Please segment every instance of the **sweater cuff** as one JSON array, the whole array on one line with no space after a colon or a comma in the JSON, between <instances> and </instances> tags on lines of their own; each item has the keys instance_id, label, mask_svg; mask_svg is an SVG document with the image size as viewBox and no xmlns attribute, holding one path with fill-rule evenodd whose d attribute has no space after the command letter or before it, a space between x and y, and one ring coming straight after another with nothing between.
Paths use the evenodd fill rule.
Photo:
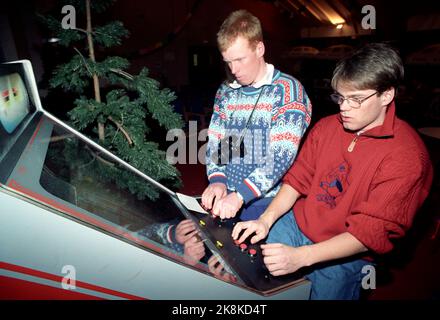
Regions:
<instances>
[{"instance_id":1,"label":"sweater cuff","mask_svg":"<svg viewBox=\"0 0 440 320\"><path fill-rule=\"evenodd\" d=\"M262 195L261 191L257 188L253 182L248 179L244 179L242 183L236 187L236 191L240 193L240 194L243 198L244 202L244 204L246 204L253 200L253 199L258 198Z\"/></svg>"},{"instance_id":2,"label":"sweater cuff","mask_svg":"<svg viewBox=\"0 0 440 320\"><path fill-rule=\"evenodd\" d=\"M175 231L176 233L176 226L174 225L172 225L168 228L167 233L167 240L171 243L177 243L176 236Z\"/></svg>"},{"instance_id":3,"label":"sweater cuff","mask_svg":"<svg viewBox=\"0 0 440 320\"><path fill-rule=\"evenodd\" d=\"M227 185L227 178L225 174L221 172L214 172L208 176L208 179L210 183L217 183L219 182L224 184Z\"/></svg>"},{"instance_id":4,"label":"sweater cuff","mask_svg":"<svg viewBox=\"0 0 440 320\"><path fill-rule=\"evenodd\" d=\"M390 240L388 234L392 234L398 237L402 237L404 234L403 230L399 230L392 222L382 221L379 219L362 214L355 214L357 215L352 215L347 218L347 231L351 234L366 247L378 254L385 254L393 249L393 244Z\"/></svg>"}]
</instances>

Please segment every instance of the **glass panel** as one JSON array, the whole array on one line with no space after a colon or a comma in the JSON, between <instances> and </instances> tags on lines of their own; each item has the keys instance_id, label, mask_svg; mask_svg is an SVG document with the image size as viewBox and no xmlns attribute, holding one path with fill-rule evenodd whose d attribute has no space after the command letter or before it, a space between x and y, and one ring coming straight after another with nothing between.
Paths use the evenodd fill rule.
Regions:
<instances>
[{"instance_id":1,"label":"glass panel","mask_svg":"<svg viewBox=\"0 0 440 320\"><path fill-rule=\"evenodd\" d=\"M7 183L11 187L26 194L37 200L78 219L151 250L163 256L185 263L182 245L172 241L173 232L177 224L186 218L181 206L173 196L130 171L75 135L43 115L36 127L36 131L14 169ZM129 176L131 184L139 183L146 186L139 194L132 194L129 190L130 186L121 186L119 181L113 178L119 175ZM207 272L207 264L202 262L194 262L195 267Z\"/></svg>"},{"instance_id":2,"label":"glass panel","mask_svg":"<svg viewBox=\"0 0 440 320\"><path fill-rule=\"evenodd\" d=\"M140 177L122 167L91 146L85 143L72 134L55 124L50 138L41 176L40 181L41 186L49 192L58 197L88 211L96 214L108 221L124 227L131 231L136 231L143 228L147 224L163 222L184 217L180 211L167 194L163 192ZM145 184L145 189L149 191L148 196L135 195L118 185L118 181L112 178L117 175L129 175L134 184L138 183Z\"/></svg>"}]
</instances>

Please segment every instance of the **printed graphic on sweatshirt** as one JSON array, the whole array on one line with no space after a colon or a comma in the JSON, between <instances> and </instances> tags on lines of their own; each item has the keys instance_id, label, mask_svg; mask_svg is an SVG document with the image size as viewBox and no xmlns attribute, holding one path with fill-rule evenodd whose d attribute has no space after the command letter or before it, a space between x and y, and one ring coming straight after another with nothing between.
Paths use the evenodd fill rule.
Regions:
<instances>
[{"instance_id":1,"label":"printed graphic on sweatshirt","mask_svg":"<svg viewBox=\"0 0 440 320\"><path fill-rule=\"evenodd\" d=\"M332 210L336 205L336 199L344 193L347 187L347 178L350 172L350 168L347 162L344 161L335 168L330 171L326 176L324 176L320 183L320 187L323 193L317 195L317 200L326 203Z\"/></svg>"}]
</instances>

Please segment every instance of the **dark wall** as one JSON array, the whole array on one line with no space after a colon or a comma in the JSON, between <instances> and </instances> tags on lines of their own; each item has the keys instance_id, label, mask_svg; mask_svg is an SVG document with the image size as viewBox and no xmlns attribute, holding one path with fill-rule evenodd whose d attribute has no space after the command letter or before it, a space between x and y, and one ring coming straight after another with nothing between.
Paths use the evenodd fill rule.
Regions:
<instances>
[{"instance_id":1,"label":"dark wall","mask_svg":"<svg viewBox=\"0 0 440 320\"><path fill-rule=\"evenodd\" d=\"M211 60L211 72L223 72L216 45L216 34L222 22L228 14L234 10L244 8L249 10L261 19L267 44L267 59L276 61L281 54L289 45L285 38L293 38L298 31L290 24L288 18L280 14L278 10L272 3L259 0L225 0L221 1L201 0L132 1L117 1L110 11L111 18L123 21L127 29L131 31L131 37L125 41L122 47L117 50L120 54L132 54L134 67L148 66L152 72L167 81L170 86L177 87L190 84L190 78L194 78L194 74L189 75L192 59L191 55L199 51L202 59ZM153 52L149 49L156 44L166 43ZM218 81L218 76L209 77L208 81ZM174 31L182 26L178 33ZM192 14L187 21L188 13Z\"/></svg>"},{"instance_id":2,"label":"dark wall","mask_svg":"<svg viewBox=\"0 0 440 320\"><path fill-rule=\"evenodd\" d=\"M120 20L130 32L130 37L124 40L121 46L108 50L97 50L98 58L111 54L119 55L128 58L132 64L130 71L135 72L146 66L152 76L164 86L170 87L186 99L192 100L194 96L206 96L202 101L209 101L213 91L224 77L224 67L216 45L216 34L224 18L234 10L244 8L258 16L262 22L266 47L266 60L282 70L293 75L302 81L314 104L315 120L335 110L327 97L331 89L327 84L337 60L318 60L286 58L284 54L294 45L307 45L322 49L335 44L348 44L354 47L373 41L390 41L400 50L404 59L409 53L439 41L440 30L428 30L417 32L406 32L406 20L413 14L426 14L438 12L439 4L430 5L423 1L416 4L402 3L398 0L382 1L368 1L377 7L377 29L371 36L336 38L336 37L300 39L300 27L305 25L301 16L291 15L274 5L274 1L264 0L166 0L160 1L118 0L103 14L93 15L93 25L101 25L113 20ZM54 68L73 55L72 48L67 49L47 43L48 33L36 22L35 13L49 13L62 17L60 1L52 0L37 0L31 1L17 0L0 9L0 18L6 13L13 40L7 40L8 48L16 48L14 57L5 54L6 50L1 50L2 60L21 59L31 59L41 89L48 89L48 80ZM406 86L401 92L404 96L401 104L409 104L399 109L403 116L418 126L424 123L423 113L418 112L414 118L411 105L417 103L426 106L427 114L438 111L438 93L440 86L438 74L439 65L406 65ZM342 3L357 3L351 9L358 13L364 0L343 0ZM78 27L85 28L84 19L77 18ZM66 100L64 93L59 96Z\"/></svg>"}]
</instances>

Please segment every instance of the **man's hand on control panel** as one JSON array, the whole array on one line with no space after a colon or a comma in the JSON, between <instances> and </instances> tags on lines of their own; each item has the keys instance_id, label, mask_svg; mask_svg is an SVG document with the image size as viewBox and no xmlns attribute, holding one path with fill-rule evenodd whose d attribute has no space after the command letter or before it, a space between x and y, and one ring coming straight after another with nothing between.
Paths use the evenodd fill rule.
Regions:
<instances>
[{"instance_id":1,"label":"man's hand on control panel","mask_svg":"<svg viewBox=\"0 0 440 320\"><path fill-rule=\"evenodd\" d=\"M201 198L202 206L207 210L211 210L216 203L221 199L227 195L227 188L225 184L218 182L217 183L213 183L208 186L204 191L202 194L202 200Z\"/></svg>"},{"instance_id":2,"label":"man's hand on control panel","mask_svg":"<svg viewBox=\"0 0 440 320\"><path fill-rule=\"evenodd\" d=\"M253 244L265 238L268 234L270 227L263 219L259 219L257 220L243 221L236 224L232 232L232 238L240 243L246 240L251 234L255 233L255 235L250 239L250 243ZM244 232L240 235L240 234L241 232Z\"/></svg>"},{"instance_id":3,"label":"man's hand on control panel","mask_svg":"<svg viewBox=\"0 0 440 320\"><path fill-rule=\"evenodd\" d=\"M239 196L237 192L232 192L215 203L212 210L213 215L218 216L222 219L227 219L235 217L235 216L242 206L243 204L243 199Z\"/></svg>"}]
</instances>

